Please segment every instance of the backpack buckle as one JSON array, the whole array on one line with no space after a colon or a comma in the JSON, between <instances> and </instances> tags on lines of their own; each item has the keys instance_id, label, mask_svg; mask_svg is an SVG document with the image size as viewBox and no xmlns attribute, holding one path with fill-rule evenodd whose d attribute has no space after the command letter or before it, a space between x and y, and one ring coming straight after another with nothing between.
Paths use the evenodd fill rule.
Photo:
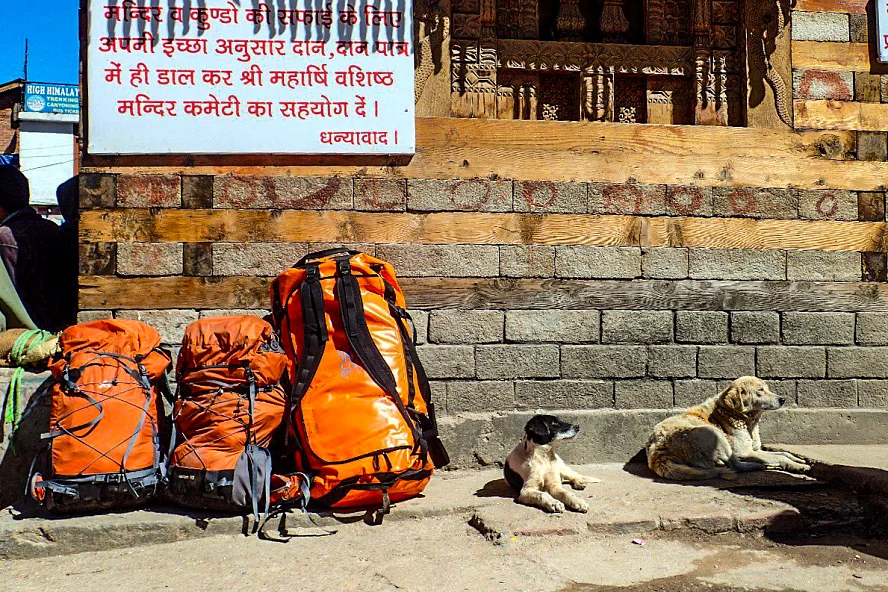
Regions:
<instances>
[{"instance_id":1,"label":"backpack buckle","mask_svg":"<svg viewBox=\"0 0 888 592\"><path fill-rule=\"evenodd\" d=\"M347 275L351 273L350 267L350 263L349 259L344 258L342 259L337 259L337 270L340 275Z\"/></svg>"}]
</instances>

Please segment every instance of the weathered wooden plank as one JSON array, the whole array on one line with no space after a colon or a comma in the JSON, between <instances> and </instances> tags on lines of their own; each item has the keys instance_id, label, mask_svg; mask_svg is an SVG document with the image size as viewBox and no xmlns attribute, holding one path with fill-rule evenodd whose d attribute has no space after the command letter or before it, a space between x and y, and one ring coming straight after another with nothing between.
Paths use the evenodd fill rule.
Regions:
<instances>
[{"instance_id":1,"label":"weathered wooden plank","mask_svg":"<svg viewBox=\"0 0 888 592\"><path fill-rule=\"evenodd\" d=\"M269 306L269 294L270 278L247 277L210 277L176 276L145 278L120 278L108 276L80 276L79 281L79 295L78 306L82 310L197 308L201 309L254 308L262 309Z\"/></svg>"},{"instance_id":2,"label":"weathered wooden plank","mask_svg":"<svg viewBox=\"0 0 888 592\"><path fill-rule=\"evenodd\" d=\"M847 158L853 148L853 137L844 131L802 133L764 129L720 128L716 126L670 126L580 122L514 121L428 118L417 120L418 148L413 159L302 157L278 157L266 155L165 157L161 156L118 157L90 157L84 172L116 172L317 176L353 176L424 178L454 178L497 177L528 180L625 182L632 179L639 182L731 186L872 189L888 170L885 163L841 162L822 157Z\"/></svg>"},{"instance_id":3,"label":"weathered wooden plank","mask_svg":"<svg viewBox=\"0 0 888 592\"><path fill-rule=\"evenodd\" d=\"M870 71L870 60L869 45L864 43L824 42L802 41L792 41L792 60L794 68L812 68L824 70L853 71Z\"/></svg>"},{"instance_id":4,"label":"weathered wooden plank","mask_svg":"<svg viewBox=\"0 0 888 592\"><path fill-rule=\"evenodd\" d=\"M793 9L797 11L820 12L833 12L855 14L866 14L866 6L873 0L797 0Z\"/></svg>"},{"instance_id":5,"label":"weathered wooden plank","mask_svg":"<svg viewBox=\"0 0 888 592\"><path fill-rule=\"evenodd\" d=\"M805 128L878 131L888 129L888 104L841 101L818 100L814 101L798 100L794 102L796 127Z\"/></svg>"},{"instance_id":6,"label":"weathered wooden plank","mask_svg":"<svg viewBox=\"0 0 888 592\"><path fill-rule=\"evenodd\" d=\"M638 280L629 281L605 280L430 278L402 278L400 282L410 307L420 309L637 309L821 311L888 311L888 286L875 283L756 281ZM198 278L194 277L122 278L99 276L82 276L80 280L80 308L84 310L198 308L268 308L270 279L243 277Z\"/></svg>"},{"instance_id":7,"label":"weathered wooden plank","mask_svg":"<svg viewBox=\"0 0 888 592\"><path fill-rule=\"evenodd\" d=\"M527 244L625 246L657 246L850 251L881 251L885 222L858 222L791 220L763 220L743 218L683 218L610 215L447 212L425 214L295 210L197 210L165 209L155 212L145 209L83 211L80 222L81 242L300 242L455 244Z\"/></svg>"}]
</instances>

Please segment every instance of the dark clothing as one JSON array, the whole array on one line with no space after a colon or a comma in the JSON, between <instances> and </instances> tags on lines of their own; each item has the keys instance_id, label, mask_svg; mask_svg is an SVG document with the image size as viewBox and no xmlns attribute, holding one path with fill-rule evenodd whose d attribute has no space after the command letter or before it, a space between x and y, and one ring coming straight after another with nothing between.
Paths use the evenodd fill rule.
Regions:
<instances>
[{"instance_id":1,"label":"dark clothing","mask_svg":"<svg viewBox=\"0 0 888 592\"><path fill-rule=\"evenodd\" d=\"M10 276L22 301L35 324L42 329L57 331L72 323L75 313L76 273L71 264L73 247L62 229L54 223L43 218L31 207L25 207L13 213L0 223L0 257Z\"/></svg>"}]
</instances>

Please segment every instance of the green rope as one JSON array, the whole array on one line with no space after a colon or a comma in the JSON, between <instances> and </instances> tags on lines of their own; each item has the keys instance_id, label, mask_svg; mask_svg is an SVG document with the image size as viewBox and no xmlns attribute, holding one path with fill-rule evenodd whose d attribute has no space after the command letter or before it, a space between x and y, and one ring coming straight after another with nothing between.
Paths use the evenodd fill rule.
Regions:
<instances>
[{"instance_id":1,"label":"green rope","mask_svg":"<svg viewBox=\"0 0 888 592\"><path fill-rule=\"evenodd\" d=\"M4 428L5 424L11 424L10 435L10 450L15 453L14 445L12 438L18 426L20 415L21 382L25 372L22 365L27 354L33 349L41 346L56 336L52 333L41 330L28 330L18 337L14 343L9 355L10 362L16 366L8 386L3 407L3 420L0 426L0 442L5 437Z\"/></svg>"}]
</instances>

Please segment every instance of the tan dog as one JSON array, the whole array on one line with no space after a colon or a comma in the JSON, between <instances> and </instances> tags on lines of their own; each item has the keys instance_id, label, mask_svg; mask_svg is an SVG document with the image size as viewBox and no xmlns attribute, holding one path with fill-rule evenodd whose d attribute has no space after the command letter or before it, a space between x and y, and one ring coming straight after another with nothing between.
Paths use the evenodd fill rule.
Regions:
<instances>
[{"instance_id":1,"label":"tan dog","mask_svg":"<svg viewBox=\"0 0 888 592\"><path fill-rule=\"evenodd\" d=\"M597 479L581 475L568 466L555 451L555 447L562 441L575 437L579 431L579 426L567 423L552 415L534 415L525 426L525 436L522 440L508 456L504 465L504 475L508 484L519 494L517 499L519 503L538 507L549 512L562 513L567 508L584 514L589 508L588 504L563 486L567 482L574 490L583 490L587 484L601 482Z\"/></svg>"},{"instance_id":2,"label":"tan dog","mask_svg":"<svg viewBox=\"0 0 888 592\"><path fill-rule=\"evenodd\" d=\"M724 391L679 415L668 418L656 425L646 447L649 468L659 476L676 480L709 479L727 473L774 469L802 472L811 469L804 461L787 452L768 452L762 450L758 427L760 416L764 411L778 409L785 404L785 399L770 391L764 381L752 376L744 376L732 382Z\"/></svg>"}]
</instances>

